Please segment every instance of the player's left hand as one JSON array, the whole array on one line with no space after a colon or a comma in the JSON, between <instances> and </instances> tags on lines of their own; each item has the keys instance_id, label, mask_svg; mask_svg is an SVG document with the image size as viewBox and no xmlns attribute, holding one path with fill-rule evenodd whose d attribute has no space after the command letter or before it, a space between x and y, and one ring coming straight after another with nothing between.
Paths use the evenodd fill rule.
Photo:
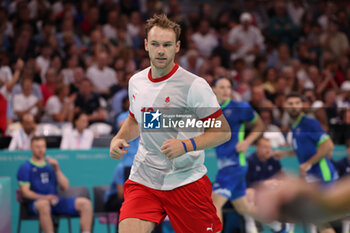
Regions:
<instances>
[{"instance_id":1,"label":"player's left hand","mask_svg":"<svg viewBox=\"0 0 350 233\"><path fill-rule=\"evenodd\" d=\"M57 160L50 157L48 157L47 160L49 164L53 167L55 171L59 170L59 165Z\"/></svg>"},{"instance_id":2,"label":"player's left hand","mask_svg":"<svg viewBox=\"0 0 350 233\"><path fill-rule=\"evenodd\" d=\"M299 166L300 175L301 177L305 177L307 173L307 170L308 172L311 168L312 166L313 165L307 162L305 162Z\"/></svg>"},{"instance_id":3,"label":"player's left hand","mask_svg":"<svg viewBox=\"0 0 350 233\"><path fill-rule=\"evenodd\" d=\"M162 153L169 159L173 159L180 156L186 152L182 143L182 140L178 139L169 139L162 144L161 148L160 148Z\"/></svg>"},{"instance_id":4,"label":"player's left hand","mask_svg":"<svg viewBox=\"0 0 350 233\"><path fill-rule=\"evenodd\" d=\"M244 141L237 143L236 148L237 151L240 152L246 152L249 146L249 143L248 142L244 140Z\"/></svg>"}]
</instances>

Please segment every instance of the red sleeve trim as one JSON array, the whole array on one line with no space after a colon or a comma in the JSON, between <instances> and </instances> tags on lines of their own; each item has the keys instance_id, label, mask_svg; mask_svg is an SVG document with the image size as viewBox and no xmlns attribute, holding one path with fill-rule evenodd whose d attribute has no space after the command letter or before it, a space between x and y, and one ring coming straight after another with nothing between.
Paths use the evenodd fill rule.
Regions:
<instances>
[{"instance_id":1,"label":"red sleeve trim","mask_svg":"<svg viewBox=\"0 0 350 233\"><path fill-rule=\"evenodd\" d=\"M133 118L135 118L134 114L129 110L129 115Z\"/></svg>"},{"instance_id":2,"label":"red sleeve trim","mask_svg":"<svg viewBox=\"0 0 350 233\"><path fill-rule=\"evenodd\" d=\"M211 118L216 118L220 116L221 114L222 116L222 110L220 109L218 110L212 114L206 117L201 119L201 121L205 121Z\"/></svg>"}]
</instances>

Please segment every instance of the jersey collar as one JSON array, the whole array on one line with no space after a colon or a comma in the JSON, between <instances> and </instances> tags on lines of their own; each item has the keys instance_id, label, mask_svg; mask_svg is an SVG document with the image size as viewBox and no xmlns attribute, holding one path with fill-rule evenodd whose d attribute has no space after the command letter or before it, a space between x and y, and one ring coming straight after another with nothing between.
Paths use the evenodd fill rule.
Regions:
<instances>
[{"instance_id":1,"label":"jersey collar","mask_svg":"<svg viewBox=\"0 0 350 233\"><path fill-rule=\"evenodd\" d=\"M232 99L227 99L221 106L220 104L221 109L223 109L227 107L231 100Z\"/></svg>"},{"instance_id":2,"label":"jersey collar","mask_svg":"<svg viewBox=\"0 0 350 233\"><path fill-rule=\"evenodd\" d=\"M151 71L151 69L149 69L148 76L149 80L152 82L156 83L164 81L168 79L176 72L179 67L179 65L175 64L171 71L166 75L162 77L154 79L152 76Z\"/></svg>"},{"instance_id":3,"label":"jersey collar","mask_svg":"<svg viewBox=\"0 0 350 233\"><path fill-rule=\"evenodd\" d=\"M33 161L32 157L29 161L31 161L29 162L38 167L45 167L46 165L46 160L43 164L39 164Z\"/></svg>"},{"instance_id":4,"label":"jersey collar","mask_svg":"<svg viewBox=\"0 0 350 233\"><path fill-rule=\"evenodd\" d=\"M292 128L293 129L294 129L298 126L300 122L303 118L305 114L303 113L301 113L297 120L293 123Z\"/></svg>"}]
</instances>

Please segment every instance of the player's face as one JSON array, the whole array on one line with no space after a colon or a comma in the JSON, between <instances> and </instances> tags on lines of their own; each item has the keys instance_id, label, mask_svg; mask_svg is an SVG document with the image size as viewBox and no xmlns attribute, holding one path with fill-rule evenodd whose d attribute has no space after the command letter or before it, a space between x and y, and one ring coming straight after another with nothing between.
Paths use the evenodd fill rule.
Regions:
<instances>
[{"instance_id":1,"label":"player's face","mask_svg":"<svg viewBox=\"0 0 350 233\"><path fill-rule=\"evenodd\" d=\"M176 41L176 35L174 31L170 29L165 29L154 25L148 33L148 37L145 41L145 50L148 51L152 66L158 69L165 69L165 70L169 69L170 70L173 66L175 55L180 49L180 41Z\"/></svg>"},{"instance_id":2,"label":"player's face","mask_svg":"<svg viewBox=\"0 0 350 233\"><path fill-rule=\"evenodd\" d=\"M45 140L36 140L32 142L31 147L32 153L35 158L40 159L44 158L44 157L46 153L46 144Z\"/></svg>"},{"instance_id":3,"label":"player's face","mask_svg":"<svg viewBox=\"0 0 350 233\"><path fill-rule=\"evenodd\" d=\"M232 95L232 91L231 84L227 79L222 79L217 81L215 86L213 90L217 97L219 103L221 103L227 100L228 99L230 99Z\"/></svg>"},{"instance_id":4,"label":"player's face","mask_svg":"<svg viewBox=\"0 0 350 233\"><path fill-rule=\"evenodd\" d=\"M300 98L296 97L291 97L286 100L285 108L286 106L287 111L292 118L297 118L300 114L302 112L303 104Z\"/></svg>"}]
</instances>

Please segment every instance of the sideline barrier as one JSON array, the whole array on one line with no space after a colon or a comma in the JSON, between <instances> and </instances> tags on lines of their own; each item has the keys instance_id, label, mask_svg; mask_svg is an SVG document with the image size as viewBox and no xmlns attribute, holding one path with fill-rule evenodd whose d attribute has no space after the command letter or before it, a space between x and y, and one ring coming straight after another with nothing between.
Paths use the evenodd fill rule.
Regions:
<instances>
[{"instance_id":1,"label":"sideline barrier","mask_svg":"<svg viewBox=\"0 0 350 233\"><path fill-rule=\"evenodd\" d=\"M47 149L47 155L57 159L60 165L61 169L70 181L70 185L75 186L86 186L90 191L92 197L92 186L108 185L111 182L115 166L118 164L118 160L114 160L109 157L109 148L95 148L90 150L69 150ZM31 151L0 151L0 177L5 176L10 177L11 189L11 212L12 232L16 232L19 206L15 199L15 190L18 188L16 176L19 166L25 161L31 157ZM205 164L209 170L207 174L211 181L213 181L217 172L217 166L215 154L215 150L211 149L206 151ZM298 172L298 161L294 158L286 158L282 160L284 170ZM31 221L27 221L23 223L23 228L26 229L26 233L33 233L38 231L38 226L37 222ZM334 150L334 158L337 160L346 155L345 146L336 146ZM99 224L96 219L94 228L94 232L105 232L105 226ZM79 225L78 220L74 219L72 223L73 233L79 232ZM64 233L66 221L60 221L59 233ZM253 147L248 150L247 155L249 155L255 150ZM5 203L9 203L9 200L5 200Z\"/></svg>"}]
</instances>

